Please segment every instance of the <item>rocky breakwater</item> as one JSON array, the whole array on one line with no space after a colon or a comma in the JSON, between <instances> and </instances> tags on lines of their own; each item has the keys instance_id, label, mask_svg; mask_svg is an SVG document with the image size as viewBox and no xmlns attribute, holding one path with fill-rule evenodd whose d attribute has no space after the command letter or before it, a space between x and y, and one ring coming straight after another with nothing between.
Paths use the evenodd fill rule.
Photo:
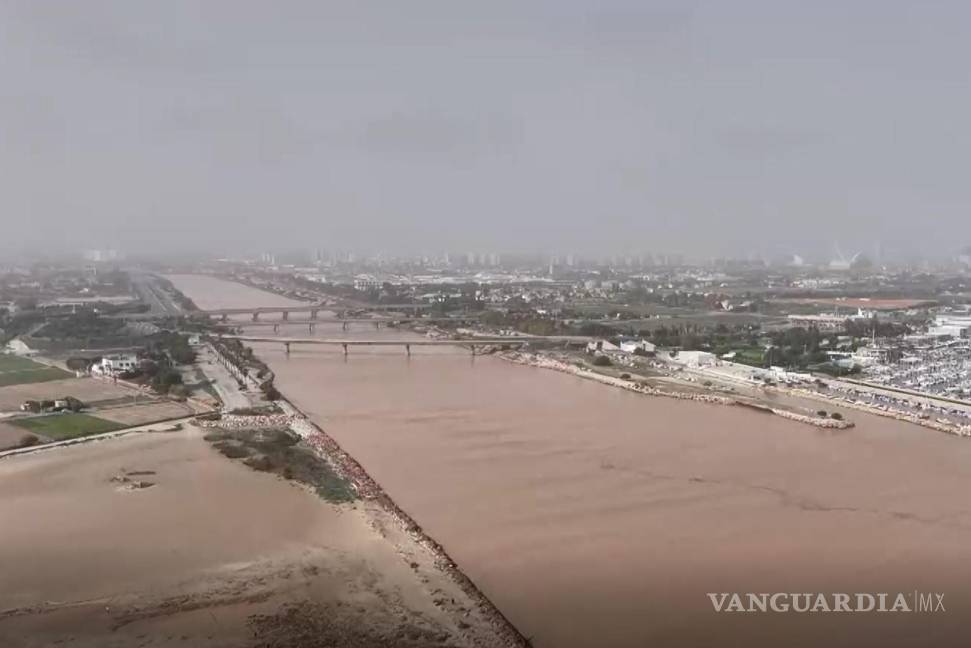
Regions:
<instances>
[{"instance_id":1,"label":"rocky breakwater","mask_svg":"<svg viewBox=\"0 0 971 648\"><path fill-rule=\"evenodd\" d=\"M217 428L227 430L249 430L290 428L293 420L292 415L282 414L243 415L229 414L201 416L194 419L197 426L205 428Z\"/></svg>"},{"instance_id":2,"label":"rocky breakwater","mask_svg":"<svg viewBox=\"0 0 971 648\"><path fill-rule=\"evenodd\" d=\"M535 353L515 351L498 353L497 357L519 364L562 372L616 387L647 395L723 405L754 407L749 403L745 403L733 398L716 394L672 391L664 390L636 381L607 375ZM823 428L842 429L853 427L853 423L845 420L829 419L775 408L755 406L755 408L799 422Z\"/></svg>"},{"instance_id":3,"label":"rocky breakwater","mask_svg":"<svg viewBox=\"0 0 971 648\"><path fill-rule=\"evenodd\" d=\"M808 415L776 408L769 408L772 413L789 419L823 428L842 429L853 427L853 423L848 421Z\"/></svg>"}]
</instances>

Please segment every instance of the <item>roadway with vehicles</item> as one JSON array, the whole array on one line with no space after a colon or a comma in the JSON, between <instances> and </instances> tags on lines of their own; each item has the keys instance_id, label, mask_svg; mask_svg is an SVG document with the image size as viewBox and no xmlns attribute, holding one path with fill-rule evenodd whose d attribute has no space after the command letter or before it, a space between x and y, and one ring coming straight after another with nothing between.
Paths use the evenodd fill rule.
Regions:
<instances>
[{"instance_id":1,"label":"roadway with vehicles","mask_svg":"<svg viewBox=\"0 0 971 648\"><path fill-rule=\"evenodd\" d=\"M141 301L150 307L150 311L147 315L151 317L159 317L178 316L183 314L183 310L159 284L157 278L150 274L139 272L131 272L130 278L132 286L138 294Z\"/></svg>"}]
</instances>

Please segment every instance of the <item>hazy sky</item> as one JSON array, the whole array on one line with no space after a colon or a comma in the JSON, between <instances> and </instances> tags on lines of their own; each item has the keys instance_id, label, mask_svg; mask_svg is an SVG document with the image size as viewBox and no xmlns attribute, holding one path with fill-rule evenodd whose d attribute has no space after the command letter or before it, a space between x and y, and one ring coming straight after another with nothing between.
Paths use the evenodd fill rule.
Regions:
<instances>
[{"instance_id":1,"label":"hazy sky","mask_svg":"<svg viewBox=\"0 0 971 648\"><path fill-rule=\"evenodd\" d=\"M971 7L967 2L599 1L366 2L120 1L49 2L0 0L0 248L40 246L117 246L126 250L336 248L402 251L542 249L579 252L828 253L837 240L848 254L880 240L886 250L952 251L971 242Z\"/></svg>"}]
</instances>

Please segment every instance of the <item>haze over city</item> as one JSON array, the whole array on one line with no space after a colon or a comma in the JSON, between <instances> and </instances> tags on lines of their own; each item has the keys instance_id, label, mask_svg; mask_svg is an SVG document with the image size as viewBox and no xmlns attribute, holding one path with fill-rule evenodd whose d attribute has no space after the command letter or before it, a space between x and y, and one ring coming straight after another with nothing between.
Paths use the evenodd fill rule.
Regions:
<instances>
[{"instance_id":1,"label":"haze over city","mask_svg":"<svg viewBox=\"0 0 971 648\"><path fill-rule=\"evenodd\" d=\"M831 255L838 240L849 254L880 241L888 256L949 255L970 241L971 192L964 178L971 152L967 25L971 12L966 3L852 2L567 2L370 2L167 2L3 3L0 7L0 105L3 249L45 252L108 246L132 252L259 250L268 245L424 252L449 248L594 254L673 250L686 255Z\"/></svg>"}]
</instances>

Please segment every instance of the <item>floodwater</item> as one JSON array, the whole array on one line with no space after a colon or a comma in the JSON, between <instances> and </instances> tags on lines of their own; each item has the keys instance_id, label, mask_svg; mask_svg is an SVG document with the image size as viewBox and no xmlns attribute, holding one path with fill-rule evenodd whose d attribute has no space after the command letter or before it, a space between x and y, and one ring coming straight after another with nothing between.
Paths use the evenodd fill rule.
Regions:
<instances>
[{"instance_id":1,"label":"floodwater","mask_svg":"<svg viewBox=\"0 0 971 648\"><path fill-rule=\"evenodd\" d=\"M288 357L277 344L255 346L276 373L279 389L325 428L446 550L519 629L541 647L660 646L966 646L971 593L971 516L965 490L971 478L971 447L967 440L852 411L853 430L825 430L738 408L645 397L559 373L509 364L493 357L472 357L462 349L395 349L351 349L349 357L327 347L296 347ZM943 593L945 610L934 613L715 613L706 593L891 593L903 592L912 603L915 591ZM214 280L182 277L175 283L205 309ZM236 306L259 305L261 292L230 284L217 286L222 300L232 290ZM342 335L405 337L405 333L361 327ZM319 325L317 336L334 335Z\"/></svg>"}]
</instances>

